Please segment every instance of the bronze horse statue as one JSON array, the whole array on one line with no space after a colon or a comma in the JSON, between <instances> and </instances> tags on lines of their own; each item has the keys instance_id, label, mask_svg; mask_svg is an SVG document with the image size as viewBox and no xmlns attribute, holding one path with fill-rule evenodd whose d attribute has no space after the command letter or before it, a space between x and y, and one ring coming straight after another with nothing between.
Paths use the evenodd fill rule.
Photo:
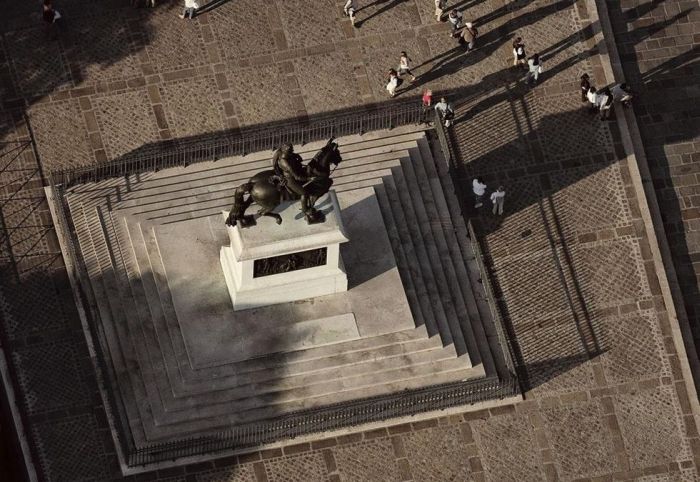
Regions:
<instances>
[{"instance_id":1,"label":"bronze horse statue","mask_svg":"<svg viewBox=\"0 0 700 482\"><path fill-rule=\"evenodd\" d=\"M260 208L256 216L268 216L276 219L277 224L281 224L283 218L273 210L282 202L289 200L301 200L301 209L308 224L313 224L326 221L324 214L314 208L315 202L329 190L334 181L330 178L332 164L336 168L342 160L337 144L332 137L313 157L307 165L303 165L301 157L293 151L290 143L276 150L273 159L273 169L259 172L249 179L249 181L237 187L234 192L234 202L226 222L227 226L249 227L256 224L254 215L246 215L245 212L250 205L256 203Z\"/></svg>"}]
</instances>

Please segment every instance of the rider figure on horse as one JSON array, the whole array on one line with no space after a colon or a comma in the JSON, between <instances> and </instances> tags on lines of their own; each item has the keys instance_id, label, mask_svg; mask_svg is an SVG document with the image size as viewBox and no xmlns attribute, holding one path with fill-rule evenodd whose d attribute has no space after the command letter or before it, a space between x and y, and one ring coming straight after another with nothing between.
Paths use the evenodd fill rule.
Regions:
<instances>
[{"instance_id":1,"label":"rider figure on horse","mask_svg":"<svg viewBox=\"0 0 700 482\"><path fill-rule=\"evenodd\" d=\"M304 165L301 156L294 152L293 144L287 143L275 151L272 161L274 170L276 175L284 179L283 183L290 192L300 197L301 209L308 220L314 220L318 215L317 210L313 208L309 201L309 192L305 187L309 182L314 180L314 177L310 177Z\"/></svg>"}]
</instances>

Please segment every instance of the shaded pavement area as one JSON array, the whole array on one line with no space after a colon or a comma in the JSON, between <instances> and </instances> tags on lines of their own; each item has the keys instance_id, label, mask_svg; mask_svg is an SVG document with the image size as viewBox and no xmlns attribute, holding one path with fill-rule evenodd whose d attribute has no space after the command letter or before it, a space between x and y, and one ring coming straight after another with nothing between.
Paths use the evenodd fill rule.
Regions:
<instances>
[{"instance_id":1,"label":"shaded pavement area","mask_svg":"<svg viewBox=\"0 0 700 482\"><path fill-rule=\"evenodd\" d=\"M432 0L360 2L357 31L342 14L342 1L251 1L226 1L190 22L178 20L180 4L163 2L155 9L131 9L125 1L65 0L57 5L67 21L58 41L46 41L34 2L14 2L5 8L0 49L0 141L5 142L0 171L0 255L3 344L39 475L49 481L112 480L120 477L95 378L41 188L44 171L55 167L88 165L170 146L179 139L226 135L226 130L352 108L380 109L387 100L384 72L398 63L398 52L408 50L420 78L398 97L418 96L422 87L448 92L458 111L452 136L461 168L458 174L466 190L475 174L506 188L506 213L501 219L466 207L482 235L501 311L514 343L526 400L516 405L456 415L143 475L133 480L203 481L350 480L627 480L697 480L700 445L635 194L614 122L602 123L585 112L578 93L578 75L588 71L602 88L604 80L585 1L471 0L454 2L479 29L478 50L467 54L448 36L449 26L434 22ZM628 81L641 95L635 105L690 314L697 324L697 176L697 106L687 100L697 96L698 3L677 0L608 2ZM546 70L534 90L523 84L524 72L512 67L511 42L515 35L523 36L529 53L541 52Z\"/></svg>"}]
</instances>

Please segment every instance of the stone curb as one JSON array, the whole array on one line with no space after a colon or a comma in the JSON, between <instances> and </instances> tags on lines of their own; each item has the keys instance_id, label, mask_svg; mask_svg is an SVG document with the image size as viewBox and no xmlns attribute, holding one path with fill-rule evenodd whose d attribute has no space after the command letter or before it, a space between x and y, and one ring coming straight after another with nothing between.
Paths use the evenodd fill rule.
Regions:
<instances>
[{"instance_id":1,"label":"stone curb","mask_svg":"<svg viewBox=\"0 0 700 482\"><path fill-rule=\"evenodd\" d=\"M668 242L664 230L662 218L637 122L634 113L631 109L614 109L628 163L630 173L644 225L668 317L675 348L679 355L679 360L692 411L696 426L700 426L700 405L697 394L696 386L700 386L700 363L693 339L681 290L679 285ZM604 74L608 84L624 82L624 74L605 0L584 0L599 52Z\"/></svg>"},{"instance_id":2,"label":"stone curb","mask_svg":"<svg viewBox=\"0 0 700 482\"><path fill-rule=\"evenodd\" d=\"M13 386L9 372L9 368L6 362L8 354L0 341L0 380L5 391L6 399L12 419L13 428L9 430L14 430L17 439L19 443L22 456L24 462L23 467L30 482L38 481L37 475L33 461L26 432L18 406L18 401Z\"/></svg>"}]
</instances>

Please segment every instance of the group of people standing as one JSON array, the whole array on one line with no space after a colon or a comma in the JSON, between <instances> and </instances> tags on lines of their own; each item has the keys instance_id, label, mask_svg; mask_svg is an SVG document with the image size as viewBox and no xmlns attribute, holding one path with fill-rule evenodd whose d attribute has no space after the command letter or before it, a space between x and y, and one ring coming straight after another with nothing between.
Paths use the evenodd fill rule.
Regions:
<instances>
[{"instance_id":1,"label":"group of people standing","mask_svg":"<svg viewBox=\"0 0 700 482\"><path fill-rule=\"evenodd\" d=\"M492 191L489 197L492 204L492 211L493 215L503 215L504 209L505 190L503 186L499 186L495 191ZM475 199L474 209L477 209L483 207L483 201L488 189L488 187L480 177L473 179L472 189Z\"/></svg>"},{"instance_id":2,"label":"group of people standing","mask_svg":"<svg viewBox=\"0 0 700 482\"><path fill-rule=\"evenodd\" d=\"M614 102L618 102L625 107L629 106L633 97L632 91L626 83L617 84L610 88L605 88L598 90L591 84L589 75L585 73L580 77L581 101L589 104L589 108L590 112L599 114L601 120L609 120Z\"/></svg>"}]
</instances>

